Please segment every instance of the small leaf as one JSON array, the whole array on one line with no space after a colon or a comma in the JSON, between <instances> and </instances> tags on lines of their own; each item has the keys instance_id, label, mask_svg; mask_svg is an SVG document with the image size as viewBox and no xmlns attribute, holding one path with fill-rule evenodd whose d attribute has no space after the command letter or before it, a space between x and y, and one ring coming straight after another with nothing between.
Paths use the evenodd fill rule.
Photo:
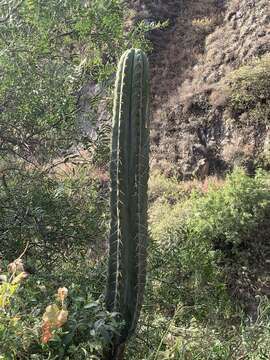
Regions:
<instances>
[{"instance_id":1,"label":"small leaf","mask_svg":"<svg viewBox=\"0 0 270 360\"><path fill-rule=\"evenodd\" d=\"M44 322L48 322L52 325L56 325L57 323L57 318L60 311L60 310L56 304L55 304L47 306L47 307L43 316L43 318L42 316Z\"/></svg>"},{"instance_id":2,"label":"small leaf","mask_svg":"<svg viewBox=\"0 0 270 360\"><path fill-rule=\"evenodd\" d=\"M84 307L84 309L89 309L98 307L98 304L96 303L88 303L90 304L86 304Z\"/></svg>"},{"instance_id":3,"label":"small leaf","mask_svg":"<svg viewBox=\"0 0 270 360\"><path fill-rule=\"evenodd\" d=\"M20 283L23 279L27 278L30 275L26 272L22 272L20 273L12 280L12 284L16 284Z\"/></svg>"}]
</instances>

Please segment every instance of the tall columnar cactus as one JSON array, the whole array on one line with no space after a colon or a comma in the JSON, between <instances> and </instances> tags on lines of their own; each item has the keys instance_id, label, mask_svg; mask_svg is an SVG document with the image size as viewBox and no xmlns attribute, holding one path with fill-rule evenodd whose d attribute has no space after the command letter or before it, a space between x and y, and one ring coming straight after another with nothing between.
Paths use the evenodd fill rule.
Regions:
<instances>
[{"instance_id":1,"label":"tall columnar cactus","mask_svg":"<svg viewBox=\"0 0 270 360\"><path fill-rule=\"evenodd\" d=\"M149 98L149 74L147 58L143 51L136 49L130 49L123 54L119 63L115 87L111 161L111 224L109 244L109 255L108 278L106 296L106 304L109 311L115 311L119 313L124 324L119 335L115 339L107 359L120 359L126 341L135 329L141 308L144 290L146 271L147 223L147 187L149 172L149 122L148 118Z\"/></svg>"}]
</instances>

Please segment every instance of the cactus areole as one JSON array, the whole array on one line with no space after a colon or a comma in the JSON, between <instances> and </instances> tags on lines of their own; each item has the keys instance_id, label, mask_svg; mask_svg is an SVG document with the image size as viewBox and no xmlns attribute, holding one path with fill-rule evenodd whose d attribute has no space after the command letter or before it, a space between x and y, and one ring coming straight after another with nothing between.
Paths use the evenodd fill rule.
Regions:
<instances>
[{"instance_id":1,"label":"cactus areole","mask_svg":"<svg viewBox=\"0 0 270 360\"><path fill-rule=\"evenodd\" d=\"M107 310L118 312L123 323L119 336L114 341L114 347L119 349L135 330L142 303L146 275L147 233L147 186L149 174L149 73L147 57L143 51L136 49L130 49L124 53L120 60L117 73L115 88L111 156L111 222L109 244L109 253L108 276L106 295L106 302ZM117 359L121 357L111 355L111 359Z\"/></svg>"}]
</instances>

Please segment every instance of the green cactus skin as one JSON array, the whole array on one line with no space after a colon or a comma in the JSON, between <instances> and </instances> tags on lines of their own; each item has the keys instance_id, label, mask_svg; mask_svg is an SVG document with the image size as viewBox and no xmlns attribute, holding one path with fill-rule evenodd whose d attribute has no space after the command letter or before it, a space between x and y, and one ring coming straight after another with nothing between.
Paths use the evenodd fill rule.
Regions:
<instances>
[{"instance_id":1,"label":"green cactus skin","mask_svg":"<svg viewBox=\"0 0 270 360\"><path fill-rule=\"evenodd\" d=\"M138 320L143 298L146 272L147 238L147 207L148 203L147 194L149 171L149 70L147 58L143 51L136 49L130 49L124 53L119 62L115 87L111 158L111 224L109 244L109 254L108 277L106 295L106 306L109 311L118 312L124 322L120 335L114 341L114 345L107 359L119 359L123 357L118 353L123 353L123 345L134 331Z\"/></svg>"}]
</instances>

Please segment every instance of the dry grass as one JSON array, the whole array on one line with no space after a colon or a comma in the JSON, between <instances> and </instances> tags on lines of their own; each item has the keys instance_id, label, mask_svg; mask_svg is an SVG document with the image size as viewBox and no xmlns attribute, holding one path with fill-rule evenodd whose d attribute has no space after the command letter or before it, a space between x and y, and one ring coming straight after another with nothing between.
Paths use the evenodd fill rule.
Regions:
<instances>
[{"instance_id":1,"label":"dry grass","mask_svg":"<svg viewBox=\"0 0 270 360\"><path fill-rule=\"evenodd\" d=\"M209 176L202 180L196 179L185 181L177 181L177 179L172 177L169 179L163 174L161 174L159 170L154 170L151 174L149 182L149 186L150 200L151 203L159 199L160 200L164 199L170 203L175 203L188 196L194 191L202 193L207 193L211 188L216 190L220 188L224 185L225 181L223 178L215 176Z\"/></svg>"},{"instance_id":2,"label":"dry grass","mask_svg":"<svg viewBox=\"0 0 270 360\"><path fill-rule=\"evenodd\" d=\"M78 150L76 154L73 154L69 157L63 158L58 158L54 160L52 164L45 166L40 170L47 174L48 174L52 177L60 180L76 178L81 176L82 171L88 175L89 179L98 180L101 184L105 184L109 182L109 178L108 169L103 168L99 166L94 166L91 158L91 154L86 150Z\"/></svg>"},{"instance_id":3,"label":"dry grass","mask_svg":"<svg viewBox=\"0 0 270 360\"><path fill-rule=\"evenodd\" d=\"M243 139L239 134L235 134L234 138L230 142L223 146L222 153L224 160L228 162L228 163L232 163L236 165L241 165L242 162L250 158L254 157L255 153L255 144L253 143L243 143Z\"/></svg>"},{"instance_id":4,"label":"dry grass","mask_svg":"<svg viewBox=\"0 0 270 360\"><path fill-rule=\"evenodd\" d=\"M260 0L255 6L242 0L233 0L228 3L228 8L223 23L216 27L214 31L206 37L204 54L199 58L196 66L192 68L187 79L180 88L178 92L193 94L204 93L206 89L213 89L215 92L217 83L232 71L248 61L256 55L265 53L270 50L269 43L269 26L265 21L265 16L267 16L267 0ZM211 101L214 105L224 103L224 97L216 92ZM182 95L181 100L184 104L188 97ZM207 24L207 20L201 22Z\"/></svg>"},{"instance_id":5,"label":"dry grass","mask_svg":"<svg viewBox=\"0 0 270 360\"><path fill-rule=\"evenodd\" d=\"M160 34L154 42L155 46L155 54L151 57L152 72L151 76L152 80L153 106L154 116L155 119L156 112L162 108L167 108L179 103L179 87L190 75L191 71L203 53L206 36L219 24L222 19L220 8L216 7L216 2L211 0L187 0L182 2L182 10L178 9L179 15L173 28Z\"/></svg>"},{"instance_id":6,"label":"dry grass","mask_svg":"<svg viewBox=\"0 0 270 360\"><path fill-rule=\"evenodd\" d=\"M186 193L190 193L195 190L196 191L203 193L207 193L210 189L218 189L223 187L225 182L226 181L222 178L215 176L209 176L204 179L205 180L192 179L194 180L185 181L181 182L181 186L184 192Z\"/></svg>"},{"instance_id":7,"label":"dry grass","mask_svg":"<svg viewBox=\"0 0 270 360\"><path fill-rule=\"evenodd\" d=\"M174 1L176 11L173 16L178 15L174 26L158 33L153 37L154 47L154 52L150 59L151 63L151 91L153 95L152 100L152 126L151 131L153 163L157 163L167 176L179 175L179 171L174 167L182 153L178 143L179 139L176 131L169 131L178 128L174 121L177 116L173 110L178 107L181 98L187 99L186 104L188 104L188 99L193 96L194 89L190 88L189 83L192 79L193 69L203 56L205 49L205 40L208 34L215 29L222 20L222 13L216 1L208 0L183 0L181 8L178 1ZM210 88L205 88L206 94ZM183 83L188 85L182 88Z\"/></svg>"}]
</instances>

